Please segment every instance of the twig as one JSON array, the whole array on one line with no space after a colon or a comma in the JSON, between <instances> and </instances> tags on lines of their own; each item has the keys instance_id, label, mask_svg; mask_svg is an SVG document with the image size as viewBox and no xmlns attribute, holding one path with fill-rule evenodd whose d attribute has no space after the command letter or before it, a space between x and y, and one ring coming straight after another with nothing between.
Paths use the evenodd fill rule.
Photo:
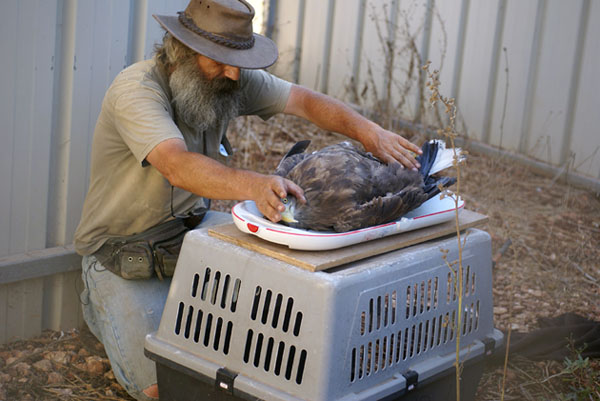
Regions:
<instances>
[{"instance_id":1,"label":"twig","mask_svg":"<svg viewBox=\"0 0 600 401\"><path fill-rule=\"evenodd\" d=\"M512 330L511 326L509 326L506 343L505 359L504 360L503 372L502 381L501 396L500 401L504 401L506 384L506 378L508 362L509 352L511 334Z\"/></svg>"},{"instance_id":2,"label":"twig","mask_svg":"<svg viewBox=\"0 0 600 401\"><path fill-rule=\"evenodd\" d=\"M595 278L583 270L577 263L573 262L571 262L573 266L583 274L585 278L593 282L593 283L597 283L598 281L599 280Z\"/></svg>"}]
</instances>

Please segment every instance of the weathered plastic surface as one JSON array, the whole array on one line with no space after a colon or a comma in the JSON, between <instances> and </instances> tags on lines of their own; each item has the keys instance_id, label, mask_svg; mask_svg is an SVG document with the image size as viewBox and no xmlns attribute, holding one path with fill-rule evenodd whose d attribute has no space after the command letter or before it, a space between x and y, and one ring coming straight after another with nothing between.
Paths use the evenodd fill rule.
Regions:
<instances>
[{"instance_id":1,"label":"weathered plastic surface","mask_svg":"<svg viewBox=\"0 0 600 401\"><path fill-rule=\"evenodd\" d=\"M146 350L207 377L215 378L220 367L236 373L235 388L243 393L270 400L308 399L313 400L375 400L393 394L406 387L405 373L411 370L418 372L420 383L450 368L454 362L456 334L461 333L461 360L468 361L483 357L486 339L492 338L499 344L503 335L493 328L491 258L491 243L489 235L483 231L468 229L463 252L464 286L462 326L456 329L458 299L453 275L443 258L443 249L448 251L446 261L457 260L457 239L449 238L425 243L321 272L310 272L211 237L203 230L193 230L186 236L159 330L146 338Z\"/></svg>"}]
</instances>

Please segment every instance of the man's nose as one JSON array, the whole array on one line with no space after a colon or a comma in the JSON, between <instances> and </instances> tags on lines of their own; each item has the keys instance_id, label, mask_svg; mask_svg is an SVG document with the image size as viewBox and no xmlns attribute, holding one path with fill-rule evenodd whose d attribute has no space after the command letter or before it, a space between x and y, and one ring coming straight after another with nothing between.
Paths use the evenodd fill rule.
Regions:
<instances>
[{"instance_id":1,"label":"man's nose","mask_svg":"<svg viewBox=\"0 0 600 401\"><path fill-rule=\"evenodd\" d=\"M227 65L225 65L223 71L223 76L230 79L234 81L238 81L239 80L240 72L240 68Z\"/></svg>"}]
</instances>

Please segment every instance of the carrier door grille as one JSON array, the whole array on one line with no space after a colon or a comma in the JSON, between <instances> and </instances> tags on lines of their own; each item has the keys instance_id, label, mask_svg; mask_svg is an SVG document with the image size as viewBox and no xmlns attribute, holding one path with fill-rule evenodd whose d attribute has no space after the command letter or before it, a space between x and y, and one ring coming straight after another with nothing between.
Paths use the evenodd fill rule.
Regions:
<instances>
[{"instance_id":1,"label":"carrier door grille","mask_svg":"<svg viewBox=\"0 0 600 401\"><path fill-rule=\"evenodd\" d=\"M455 340L458 332L465 336L479 329L480 301L475 297L476 285L476 276L468 265L464 272L463 291L463 310L461 327L457 329L458 315L456 308L457 302L457 282L451 273L413 282L404 286L395 288L391 286L385 291L378 290L379 294L367 298L363 308L360 312L357 343L350 348L350 382L354 382L391 368L398 364L404 363ZM399 302L406 302L401 308ZM447 286L441 286L446 281ZM445 294L446 302L442 300Z\"/></svg>"}]
</instances>

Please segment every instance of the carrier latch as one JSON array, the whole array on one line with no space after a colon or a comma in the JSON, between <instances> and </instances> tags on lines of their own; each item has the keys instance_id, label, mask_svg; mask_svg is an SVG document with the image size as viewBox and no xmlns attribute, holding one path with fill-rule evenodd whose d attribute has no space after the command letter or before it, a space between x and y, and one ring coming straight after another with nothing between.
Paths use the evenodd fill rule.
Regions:
<instances>
[{"instance_id":1,"label":"carrier latch","mask_svg":"<svg viewBox=\"0 0 600 401\"><path fill-rule=\"evenodd\" d=\"M487 357L492 355L495 349L495 344L496 342L494 338L490 337L487 337L481 340L484 345L484 355Z\"/></svg>"},{"instance_id":2,"label":"carrier latch","mask_svg":"<svg viewBox=\"0 0 600 401\"><path fill-rule=\"evenodd\" d=\"M403 374L403 376L406 381L406 392L410 392L417 388L418 382L418 372L417 372L413 370L410 370Z\"/></svg>"},{"instance_id":3,"label":"carrier latch","mask_svg":"<svg viewBox=\"0 0 600 401\"><path fill-rule=\"evenodd\" d=\"M216 384L215 382L216 387L228 393L233 395L234 383L235 377L236 379L237 374L224 368L219 368L216 373Z\"/></svg>"}]
</instances>

